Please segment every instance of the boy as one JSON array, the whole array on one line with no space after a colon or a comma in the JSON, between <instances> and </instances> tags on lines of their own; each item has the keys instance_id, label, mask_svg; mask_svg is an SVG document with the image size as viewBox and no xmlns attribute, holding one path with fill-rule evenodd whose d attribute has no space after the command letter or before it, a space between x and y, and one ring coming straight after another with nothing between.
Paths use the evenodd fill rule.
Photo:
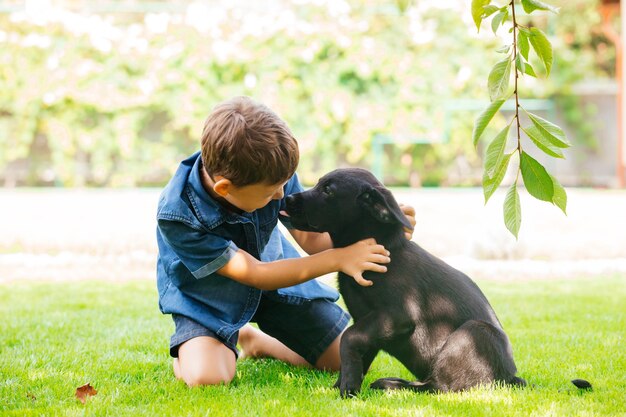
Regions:
<instances>
[{"instance_id":1,"label":"boy","mask_svg":"<svg viewBox=\"0 0 626 417\"><path fill-rule=\"evenodd\" d=\"M342 271L352 276L360 285L372 285L361 276L365 270L384 272L389 261L388 251L371 239L343 248L333 249L329 235L291 229L288 218L282 214L285 196L302 190L295 173L299 157L297 142L284 122L268 108L245 97L237 97L218 105L207 118L202 135L201 150L183 162L160 196L157 217L157 239L159 250L157 266L157 284L161 312L172 315L175 325L170 347L175 376L190 386L229 383L235 376L238 340L246 355L254 357L269 356L294 364L333 370L339 370L339 339L349 320L348 314L335 304L339 294L333 289L311 279L331 272ZM311 256L301 257L276 227L279 218L295 240ZM405 213L414 225L414 210L406 206ZM256 322L261 330L248 325L249 321Z\"/></svg>"}]
</instances>

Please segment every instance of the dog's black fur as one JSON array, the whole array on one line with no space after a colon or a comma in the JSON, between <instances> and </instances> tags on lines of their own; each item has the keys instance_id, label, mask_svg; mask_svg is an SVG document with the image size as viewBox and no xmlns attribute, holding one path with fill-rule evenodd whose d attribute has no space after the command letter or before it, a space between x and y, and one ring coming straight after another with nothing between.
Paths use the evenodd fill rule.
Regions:
<instances>
[{"instance_id":1,"label":"dog's black fur","mask_svg":"<svg viewBox=\"0 0 626 417\"><path fill-rule=\"evenodd\" d=\"M420 382L411 382L396 378L385 378L375 381L370 387L381 389L405 388L429 392L461 391L481 384L500 383L521 386L526 384L517 374L510 342L486 297L470 278L405 238L403 228L411 227L392 195L370 172L360 169L338 169L324 176L313 189L287 197L287 212L294 227L301 230L329 233L335 247L344 247L371 236L391 252L387 273L365 272L364 277L375 282L371 287L359 286L351 276L339 272L339 289L355 323L343 333L340 346L341 370L337 384L343 397L354 396L359 392L364 376L378 352L384 350L396 358L418 378Z\"/></svg>"}]
</instances>

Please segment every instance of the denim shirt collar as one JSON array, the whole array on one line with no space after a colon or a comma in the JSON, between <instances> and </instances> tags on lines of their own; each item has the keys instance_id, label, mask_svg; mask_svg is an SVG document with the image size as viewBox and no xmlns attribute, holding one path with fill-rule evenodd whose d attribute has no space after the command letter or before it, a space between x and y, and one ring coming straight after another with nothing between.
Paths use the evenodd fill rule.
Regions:
<instances>
[{"instance_id":1,"label":"denim shirt collar","mask_svg":"<svg viewBox=\"0 0 626 417\"><path fill-rule=\"evenodd\" d=\"M243 212L242 214L237 214L226 209L217 202L204 188L202 184L200 170L202 167L202 160L199 152L191 156L196 158L188 178L188 196L196 212L198 219L207 227L211 229L224 222L231 223L243 223L252 221L254 213Z\"/></svg>"}]
</instances>

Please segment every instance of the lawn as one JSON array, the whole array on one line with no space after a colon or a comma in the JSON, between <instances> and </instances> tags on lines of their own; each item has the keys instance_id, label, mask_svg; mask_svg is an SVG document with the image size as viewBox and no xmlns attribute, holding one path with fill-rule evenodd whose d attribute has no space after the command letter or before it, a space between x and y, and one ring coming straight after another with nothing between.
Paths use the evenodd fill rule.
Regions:
<instances>
[{"instance_id":1,"label":"lawn","mask_svg":"<svg viewBox=\"0 0 626 417\"><path fill-rule=\"evenodd\" d=\"M496 388L485 387L458 394L432 395L407 392L384 393L365 389L358 399L341 400L333 388L336 374L290 367L273 360L245 360L240 362L236 379L231 385L191 389L173 378L166 344L173 327L169 318L161 315L156 306L156 290L151 282L141 281L110 283L99 281L72 283L6 283L0 287L0 415L5 416L125 416L427 416L565 416L626 415L626 276L610 276L602 278L505 283L478 281L492 303L512 341L519 372L533 387L524 389ZM366 384L382 376L411 377L402 366L387 355L379 354L366 378ZM76 388L88 382L99 392L83 404L74 397ZM574 378L588 379L593 385L593 391L580 391L567 381Z\"/></svg>"}]
</instances>

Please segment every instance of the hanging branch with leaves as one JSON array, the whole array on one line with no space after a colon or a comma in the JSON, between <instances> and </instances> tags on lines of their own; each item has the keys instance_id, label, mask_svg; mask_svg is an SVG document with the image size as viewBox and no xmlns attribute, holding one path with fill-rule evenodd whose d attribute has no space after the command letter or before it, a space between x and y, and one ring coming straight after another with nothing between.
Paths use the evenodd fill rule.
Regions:
<instances>
[{"instance_id":1,"label":"hanging branch with leaves","mask_svg":"<svg viewBox=\"0 0 626 417\"><path fill-rule=\"evenodd\" d=\"M522 145L522 132L538 149L551 157L564 158L562 150L571 146L561 128L535 114L526 111L520 103L519 88L520 75L538 77L529 60L531 49L542 63L547 77L550 73L553 61L553 53L552 46L547 37L539 28L521 25L516 14L516 0L512 0L504 6L492 4L490 0L472 0L472 15L478 30L484 20L492 16L491 27L494 33L509 21L512 25L509 31L512 35L512 43L504 46L496 51L506 57L494 65L488 77L488 88L491 104L479 115L474 125L472 139L475 147L483 133L495 115L507 100L514 99L514 115L507 125L489 143L486 150L483 178L485 205L501 183L513 158L517 153L518 166L515 180L508 190L504 202L504 221L508 230L517 238L521 224L521 204L518 190L519 174L521 173L524 185L529 194L540 200L550 202L566 213L567 195L560 183L537 160L532 157ZM542 11L559 12L555 7L537 0L520 0L524 13L530 14L538 10ZM517 145L513 150L507 150L508 136L514 121ZM521 111L528 117L529 125L523 127L520 118ZM510 90L510 82L512 74L514 82L512 94Z\"/></svg>"}]
</instances>

